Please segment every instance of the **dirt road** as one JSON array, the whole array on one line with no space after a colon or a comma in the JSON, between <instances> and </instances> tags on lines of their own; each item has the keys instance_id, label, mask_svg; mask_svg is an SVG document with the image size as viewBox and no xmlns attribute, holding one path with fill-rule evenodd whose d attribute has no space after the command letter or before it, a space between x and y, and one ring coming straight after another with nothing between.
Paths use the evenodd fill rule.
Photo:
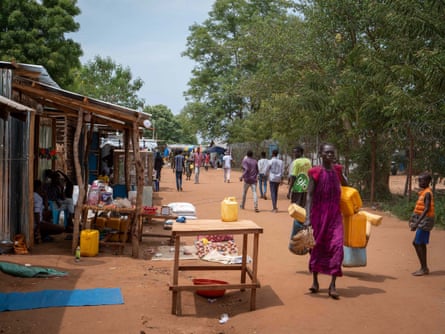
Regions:
<instances>
[{"instance_id":1,"label":"dirt road","mask_svg":"<svg viewBox=\"0 0 445 334\"><path fill-rule=\"evenodd\" d=\"M0 292L33 291L47 289L80 289L104 287L120 287L124 298L124 305L54 308L0 313L0 333L47 333L147 333L194 334L313 333L358 333L362 334L389 333L417 334L421 333L444 334L445 324L445 231L433 230L428 255L430 275L416 278L410 274L419 267L412 244L413 235L406 223L379 211L384 217L382 225L373 228L367 250L367 267L344 268L344 276L337 280L337 289L341 296L337 301L327 297L328 276L320 276L321 293L314 295L308 294L312 279L307 268L308 256L297 256L290 253L287 248L292 221L287 212L288 201L285 196L286 189L281 187L278 205L279 213L272 213L271 201L260 200L260 213L254 213L251 195L247 198L246 209L239 212L239 218L251 219L264 228L260 241L259 279L262 285L257 294L257 311L249 312L249 292L228 291L225 296L213 302L188 292L182 293L182 317L171 315L171 296L168 286L171 277L172 261L154 261L149 259L158 245L167 244L164 238L144 238L140 259L131 259L131 245L127 247L123 256L114 255L111 249L102 249L97 257L84 258L77 264L69 252L71 243L60 238L56 242L39 245L28 255L0 256L0 260L48 267L70 272L65 278L17 278L0 272ZM200 184L184 180L183 192L176 192L173 172L168 167L163 169L160 193L155 193L155 205L189 201L196 206L198 218L218 218L223 197L234 196L240 201L242 184L238 181L239 172L232 171L232 183L224 183L222 170L202 170ZM225 279L231 274L217 271L208 273L184 272L183 279L198 277ZM229 314L229 320L223 325L218 321L222 313Z\"/></svg>"}]
</instances>

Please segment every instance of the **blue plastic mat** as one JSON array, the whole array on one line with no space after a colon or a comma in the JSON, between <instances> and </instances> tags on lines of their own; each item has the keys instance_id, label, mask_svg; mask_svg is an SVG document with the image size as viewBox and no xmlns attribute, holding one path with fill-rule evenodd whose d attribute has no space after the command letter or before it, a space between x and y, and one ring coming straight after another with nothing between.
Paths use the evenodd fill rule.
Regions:
<instances>
[{"instance_id":1,"label":"blue plastic mat","mask_svg":"<svg viewBox=\"0 0 445 334\"><path fill-rule=\"evenodd\" d=\"M0 311L8 311L25 310L41 308L56 307L81 306L92 306L105 305L122 304L124 303L120 288L95 288L97 289L73 290L47 290L31 292L22 292L0 293Z\"/></svg>"}]
</instances>

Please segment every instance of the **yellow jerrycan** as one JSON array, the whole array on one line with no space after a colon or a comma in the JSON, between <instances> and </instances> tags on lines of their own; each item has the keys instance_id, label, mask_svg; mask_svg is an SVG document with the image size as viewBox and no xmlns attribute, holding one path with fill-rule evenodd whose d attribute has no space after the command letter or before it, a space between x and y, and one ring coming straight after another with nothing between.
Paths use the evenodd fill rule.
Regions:
<instances>
[{"instance_id":1,"label":"yellow jerrycan","mask_svg":"<svg viewBox=\"0 0 445 334\"><path fill-rule=\"evenodd\" d=\"M80 244L80 250L81 256L95 256L98 254L99 248L99 230L86 229L81 231Z\"/></svg>"},{"instance_id":2,"label":"yellow jerrycan","mask_svg":"<svg viewBox=\"0 0 445 334\"><path fill-rule=\"evenodd\" d=\"M292 203L288 208L288 212L291 217L298 221L302 223L304 223L306 219L306 209L294 203Z\"/></svg>"},{"instance_id":3,"label":"yellow jerrycan","mask_svg":"<svg viewBox=\"0 0 445 334\"><path fill-rule=\"evenodd\" d=\"M361 248L366 247L367 243L367 237L366 233L367 225L367 221L366 216L358 213L351 216L343 216L344 238L344 246L355 248Z\"/></svg>"},{"instance_id":4,"label":"yellow jerrycan","mask_svg":"<svg viewBox=\"0 0 445 334\"><path fill-rule=\"evenodd\" d=\"M221 220L225 222L233 222L238 220L238 204L235 197L226 197L221 203Z\"/></svg>"}]
</instances>

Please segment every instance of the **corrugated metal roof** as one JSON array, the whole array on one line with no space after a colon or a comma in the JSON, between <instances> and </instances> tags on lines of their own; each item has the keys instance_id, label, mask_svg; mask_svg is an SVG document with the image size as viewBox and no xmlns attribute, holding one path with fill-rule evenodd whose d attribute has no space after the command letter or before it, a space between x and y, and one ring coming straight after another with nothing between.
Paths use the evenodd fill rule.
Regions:
<instances>
[{"instance_id":1,"label":"corrugated metal roof","mask_svg":"<svg viewBox=\"0 0 445 334\"><path fill-rule=\"evenodd\" d=\"M119 127L135 122L141 127L143 127L143 121L151 118L151 114L99 100L62 89L50 76L47 71L43 66L39 65L5 62L3 60L0 64L0 68L12 69L14 74L13 89L20 91L26 95L30 96L42 105L60 109L60 111L70 117L77 117L80 108L96 117L96 121L102 122L109 125L113 124Z\"/></svg>"},{"instance_id":2,"label":"corrugated metal roof","mask_svg":"<svg viewBox=\"0 0 445 334\"><path fill-rule=\"evenodd\" d=\"M24 76L33 78L42 83L55 87L60 88L60 87L50 76L45 67L39 65L20 63L15 63L0 61L0 68L6 68L13 69L16 75Z\"/></svg>"},{"instance_id":3,"label":"corrugated metal roof","mask_svg":"<svg viewBox=\"0 0 445 334\"><path fill-rule=\"evenodd\" d=\"M9 99L0 95L0 104L1 104L10 109L14 109L14 110L26 112L33 111L33 109Z\"/></svg>"}]
</instances>

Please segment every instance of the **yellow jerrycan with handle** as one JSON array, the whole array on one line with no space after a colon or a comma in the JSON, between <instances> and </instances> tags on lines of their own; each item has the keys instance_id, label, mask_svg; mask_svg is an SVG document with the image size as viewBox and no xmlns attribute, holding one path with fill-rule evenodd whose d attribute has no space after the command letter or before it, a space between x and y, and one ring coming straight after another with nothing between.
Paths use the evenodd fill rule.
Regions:
<instances>
[{"instance_id":1,"label":"yellow jerrycan with handle","mask_svg":"<svg viewBox=\"0 0 445 334\"><path fill-rule=\"evenodd\" d=\"M221 203L221 220L225 222L233 222L238 220L238 204L235 197L226 197Z\"/></svg>"},{"instance_id":2,"label":"yellow jerrycan with handle","mask_svg":"<svg viewBox=\"0 0 445 334\"><path fill-rule=\"evenodd\" d=\"M98 254L99 248L99 231L97 230L90 229L86 229L81 231L80 242L80 250L81 256L86 256L90 257L95 256Z\"/></svg>"}]
</instances>

